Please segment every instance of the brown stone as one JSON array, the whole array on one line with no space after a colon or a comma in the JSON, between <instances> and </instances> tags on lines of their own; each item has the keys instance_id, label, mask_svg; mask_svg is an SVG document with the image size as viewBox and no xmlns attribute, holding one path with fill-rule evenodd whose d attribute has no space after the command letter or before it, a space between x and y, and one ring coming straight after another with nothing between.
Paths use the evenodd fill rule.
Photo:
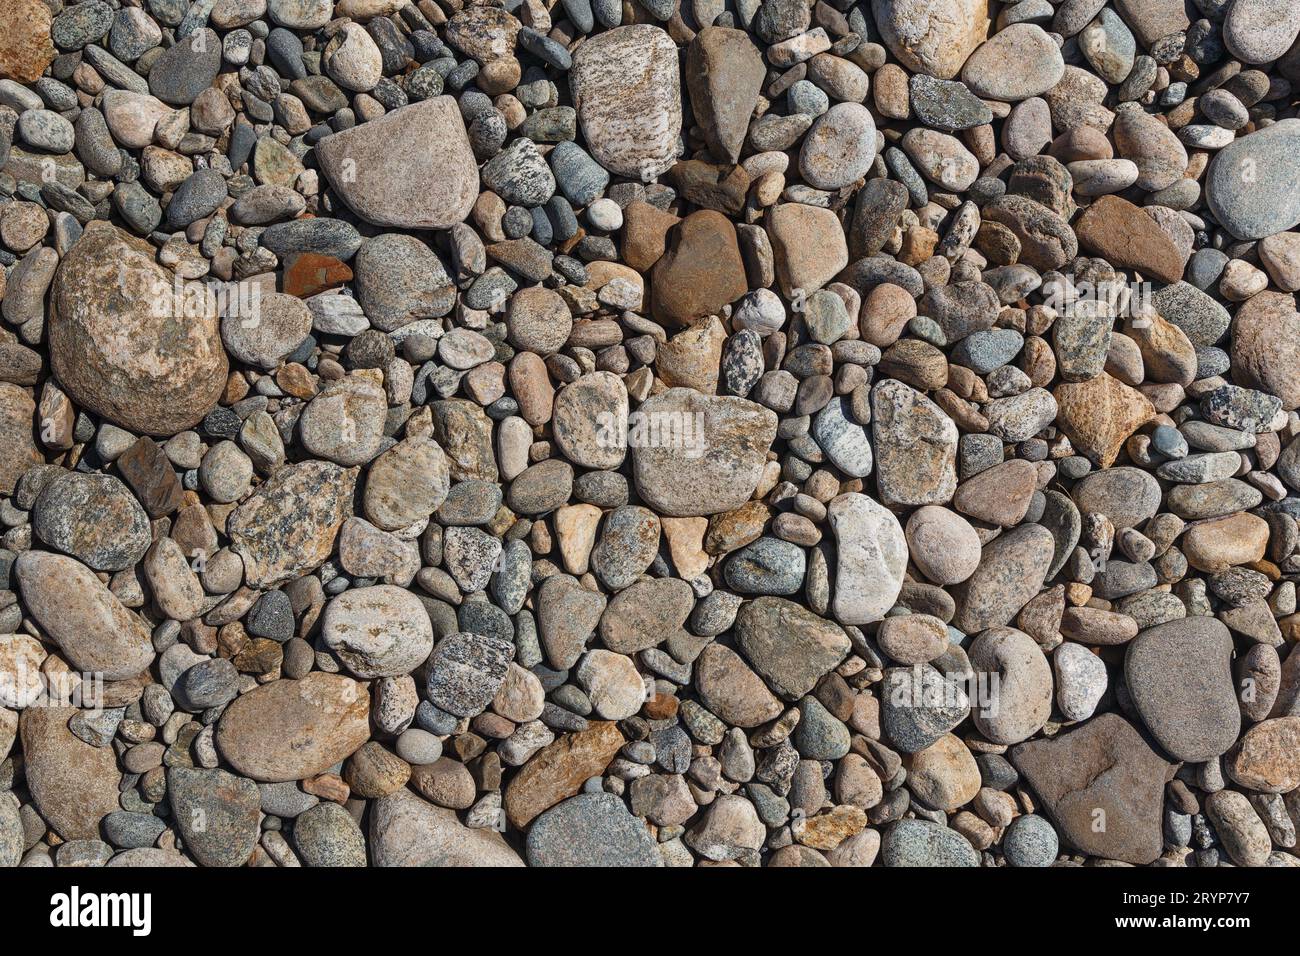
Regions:
<instances>
[{"instance_id":1,"label":"brown stone","mask_svg":"<svg viewBox=\"0 0 1300 956\"><path fill-rule=\"evenodd\" d=\"M728 337L718 317L711 317L679 333L657 347L655 362L657 377L668 387L688 387L705 394L716 394L723 347Z\"/></svg>"},{"instance_id":2,"label":"brown stone","mask_svg":"<svg viewBox=\"0 0 1300 956\"><path fill-rule=\"evenodd\" d=\"M750 184L750 177L741 166L720 165L698 160L686 160L676 164L670 172L671 179L681 195L690 202L703 208L714 210L736 217L744 207Z\"/></svg>"},{"instance_id":3,"label":"brown stone","mask_svg":"<svg viewBox=\"0 0 1300 956\"><path fill-rule=\"evenodd\" d=\"M1019 524L1027 511L1037 484L1037 470L1033 463L1020 459L1013 459L992 467L969 478L959 486L953 499L953 506L964 515L994 524L1009 527Z\"/></svg>"},{"instance_id":4,"label":"brown stone","mask_svg":"<svg viewBox=\"0 0 1300 956\"><path fill-rule=\"evenodd\" d=\"M155 518L170 514L182 506L184 499L184 490L163 449L151 438L144 436L137 440L116 462L120 474L139 500L150 517Z\"/></svg>"},{"instance_id":5,"label":"brown stone","mask_svg":"<svg viewBox=\"0 0 1300 956\"><path fill-rule=\"evenodd\" d=\"M759 675L754 672L736 652L720 644L712 643L705 647L695 662L695 683L701 699L707 708L728 724L744 728L751 728L772 720L781 714L783 708L779 700L773 695Z\"/></svg>"},{"instance_id":6,"label":"brown stone","mask_svg":"<svg viewBox=\"0 0 1300 956\"><path fill-rule=\"evenodd\" d=\"M52 17L49 6L40 0L6 0L0 7L0 79L12 79L24 84L33 83L39 79L57 54L50 37Z\"/></svg>"},{"instance_id":7,"label":"brown stone","mask_svg":"<svg viewBox=\"0 0 1300 956\"><path fill-rule=\"evenodd\" d=\"M1128 437L1156 414L1154 406L1142 393L1122 383L1106 372L1088 381L1079 383L1066 383L1057 387L1053 394L1058 406L1058 423L1078 452L1085 455L1103 468L1108 468L1115 460Z\"/></svg>"},{"instance_id":8,"label":"brown stone","mask_svg":"<svg viewBox=\"0 0 1300 956\"><path fill-rule=\"evenodd\" d=\"M300 680L280 680L265 684L237 698L227 707L218 724L215 739L222 756L243 775L262 782L280 782L313 777L357 751L370 737L369 698L365 685L339 675L315 672Z\"/></svg>"},{"instance_id":9,"label":"brown stone","mask_svg":"<svg viewBox=\"0 0 1300 956\"><path fill-rule=\"evenodd\" d=\"M523 766L507 786L503 799L504 809L511 825L523 829L539 814L578 792L587 779L603 773L626 740L614 722L595 721L584 731L564 735L541 750Z\"/></svg>"},{"instance_id":10,"label":"brown stone","mask_svg":"<svg viewBox=\"0 0 1300 956\"><path fill-rule=\"evenodd\" d=\"M690 325L701 318L719 313L723 307L744 295L748 289L744 265L739 250L735 228L725 215L711 210L702 210L685 217L670 233L670 248L656 264L652 274L652 302L654 318L669 327Z\"/></svg>"},{"instance_id":11,"label":"brown stone","mask_svg":"<svg viewBox=\"0 0 1300 956\"><path fill-rule=\"evenodd\" d=\"M20 732L27 783L37 810L52 829L66 840L100 839L99 824L104 816L119 809L118 788L120 777L112 747L97 748L79 739L68 728L68 723L79 711L74 707L34 707L23 710L20 720Z\"/></svg>"},{"instance_id":12,"label":"brown stone","mask_svg":"<svg viewBox=\"0 0 1300 956\"><path fill-rule=\"evenodd\" d=\"M26 390L18 386L5 382L0 382L0 494L11 494L19 477L32 465L43 462L43 457L34 440L35 403Z\"/></svg>"},{"instance_id":13,"label":"brown stone","mask_svg":"<svg viewBox=\"0 0 1300 956\"><path fill-rule=\"evenodd\" d=\"M726 554L758 539L772 516L770 507L762 501L748 501L735 509L714 515L708 519L708 527L704 542L704 552L713 555Z\"/></svg>"},{"instance_id":14,"label":"brown stone","mask_svg":"<svg viewBox=\"0 0 1300 956\"><path fill-rule=\"evenodd\" d=\"M1300 407L1300 315L1296 311L1294 295L1268 291L1257 294L1241 306L1232 322L1231 339L1232 374L1237 384L1266 391L1281 398L1283 410L1293 410Z\"/></svg>"},{"instance_id":15,"label":"brown stone","mask_svg":"<svg viewBox=\"0 0 1300 956\"><path fill-rule=\"evenodd\" d=\"M801 203L784 203L772 207L767 213L766 229L770 238L777 279L783 293L789 298L800 288L807 296L830 282L848 263L848 254L844 230L834 212Z\"/></svg>"},{"instance_id":16,"label":"brown stone","mask_svg":"<svg viewBox=\"0 0 1300 956\"><path fill-rule=\"evenodd\" d=\"M680 218L637 199L623 210L624 219L622 249L624 261L635 270L642 272L649 271L665 252L669 230L680 222Z\"/></svg>"},{"instance_id":17,"label":"brown stone","mask_svg":"<svg viewBox=\"0 0 1300 956\"><path fill-rule=\"evenodd\" d=\"M1076 229L1080 246L1097 254L1118 268L1131 268L1164 283L1173 283L1181 280L1183 258L1165 232L1140 208L1118 196L1104 195L1096 200L1077 220Z\"/></svg>"},{"instance_id":18,"label":"brown stone","mask_svg":"<svg viewBox=\"0 0 1300 956\"><path fill-rule=\"evenodd\" d=\"M1143 866L1153 862L1162 850L1162 813L1164 788L1175 768L1159 757L1133 726L1117 714L1106 713L1071 731L1051 739L1034 740L1012 747L1008 757L1041 801L1042 808L1056 824L1066 843L1089 855Z\"/></svg>"},{"instance_id":19,"label":"brown stone","mask_svg":"<svg viewBox=\"0 0 1300 956\"><path fill-rule=\"evenodd\" d=\"M1300 716L1286 716L1262 721L1249 729L1230 753L1227 762L1228 774L1242 787L1266 793L1285 793L1300 787Z\"/></svg>"},{"instance_id":20,"label":"brown stone","mask_svg":"<svg viewBox=\"0 0 1300 956\"><path fill-rule=\"evenodd\" d=\"M1250 564L1264 557L1270 534L1268 523L1264 519L1252 514L1244 512L1194 523L1189 526L1182 539L1180 547L1192 567L1207 573L1217 573L1233 566Z\"/></svg>"},{"instance_id":21,"label":"brown stone","mask_svg":"<svg viewBox=\"0 0 1300 956\"><path fill-rule=\"evenodd\" d=\"M74 402L133 432L169 436L196 425L219 400L226 382L228 365L215 308L205 308L202 315L175 314L196 296L175 294L171 272L156 264L154 247L100 219L92 222L63 259L53 282L48 330L52 370Z\"/></svg>"},{"instance_id":22,"label":"brown stone","mask_svg":"<svg viewBox=\"0 0 1300 956\"><path fill-rule=\"evenodd\" d=\"M1197 364L1196 350L1183 330L1151 310L1127 323L1126 333L1138 346L1143 362L1146 381L1158 383L1176 383L1185 387L1196 378Z\"/></svg>"},{"instance_id":23,"label":"brown stone","mask_svg":"<svg viewBox=\"0 0 1300 956\"><path fill-rule=\"evenodd\" d=\"M696 121L703 129L706 143L716 158L734 163L738 161L765 75L762 56L744 30L707 25L695 36L687 50L685 75Z\"/></svg>"},{"instance_id":24,"label":"brown stone","mask_svg":"<svg viewBox=\"0 0 1300 956\"><path fill-rule=\"evenodd\" d=\"M304 299L328 290L337 288L353 279L353 270L346 264L335 257L314 253L306 252L290 255L284 261L283 292Z\"/></svg>"}]
</instances>

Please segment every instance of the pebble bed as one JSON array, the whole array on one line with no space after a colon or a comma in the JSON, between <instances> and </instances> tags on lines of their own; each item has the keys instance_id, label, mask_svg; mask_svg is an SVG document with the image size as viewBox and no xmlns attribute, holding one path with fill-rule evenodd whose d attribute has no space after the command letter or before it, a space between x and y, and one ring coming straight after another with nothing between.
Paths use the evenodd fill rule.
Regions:
<instances>
[{"instance_id":1,"label":"pebble bed","mask_svg":"<svg viewBox=\"0 0 1300 956\"><path fill-rule=\"evenodd\" d=\"M1296 866L1300 795L1300 313L1300 3L1274 0L3 0L0 25L0 866Z\"/></svg>"}]
</instances>

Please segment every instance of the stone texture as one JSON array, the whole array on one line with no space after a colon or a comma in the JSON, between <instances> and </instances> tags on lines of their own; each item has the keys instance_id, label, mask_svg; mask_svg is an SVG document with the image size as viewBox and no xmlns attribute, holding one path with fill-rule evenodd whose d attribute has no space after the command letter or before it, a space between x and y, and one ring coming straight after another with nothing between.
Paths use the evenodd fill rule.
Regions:
<instances>
[{"instance_id":1,"label":"stone texture","mask_svg":"<svg viewBox=\"0 0 1300 956\"><path fill-rule=\"evenodd\" d=\"M193 318L177 316L172 274L155 263L152 247L100 220L90 224L59 266L52 293L53 310L48 329L52 369L73 400L128 430L153 435L171 435L195 425L216 404L224 386L228 365L214 309Z\"/></svg>"},{"instance_id":2,"label":"stone texture","mask_svg":"<svg viewBox=\"0 0 1300 956\"><path fill-rule=\"evenodd\" d=\"M479 176L459 109L452 97L434 97L392 112L380 118L322 139L315 147L315 155L326 178L353 211L374 225L414 229L446 229L465 219L478 196Z\"/></svg>"}]
</instances>

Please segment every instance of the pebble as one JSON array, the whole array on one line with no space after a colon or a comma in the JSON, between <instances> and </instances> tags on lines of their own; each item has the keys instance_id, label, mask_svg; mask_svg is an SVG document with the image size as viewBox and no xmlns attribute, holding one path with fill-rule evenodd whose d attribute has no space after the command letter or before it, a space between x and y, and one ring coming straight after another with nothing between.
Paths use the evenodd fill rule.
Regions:
<instances>
[{"instance_id":1,"label":"pebble","mask_svg":"<svg viewBox=\"0 0 1300 956\"><path fill-rule=\"evenodd\" d=\"M627 810L622 800L612 794L593 793L574 796L541 814L529 829L526 852L530 866L576 866L645 867L664 866L663 858L645 826Z\"/></svg>"},{"instance_id":2,"label":"pebble","mask_svg":"<svg viewBox=\"0 0 1300 956\"><path fill-rule=\"evenodd\" d=\"M65 258L50 293L58 308L49 330L52 367L72 399L132 432L166 436L196 425L216 403L226 380L228 361L220 339L217 316L208 310L183 325L171 322L156 308L158 289L172 290L172 277L156 263L150 246L99 220L88 227ZM116 283L122 305L110 317L95 306L109 283ZM83 348L85 340L97 343L94 349ZM163 304L184 307L168 298Z\"/></svg>"},{"instance_id":3,"label":"pebble","mask_svg":"<svg viewBox=\"0 0 1300 956\"><path fill-rule=\"evenodd\" d=\"M1224 753L1238 737L1240 720L1233 692L1230 659L1232 641L1225 625L1211 618L1189 618L1149 628L1128 644L1125 656L1125 676L1128 690L1143 721L1160 745L1177 759L1203 762Z\"/></svg>"},{"instance_id":4,"label":"pebble","mask_svg":"<svg viewBox=\"0 0 1300 956\"><path fill-rule=\"evenodd\" d=\"M477 198L480 181L463 121L452 97L434 97L395 111L373 121L323 138L315 148L322 172L353 211L372 224L391 227L442 230L464 220ZM417 171L413 180L408 177L407 170ZM395 189L400 182L410 189Z\"/></svg>"},{"instance_id":5,"label":"pebble","mask_svg":"<svg viewBox=\"0 0 1300 956\"><path fill-rule=\"evenodd\" d=\"M568 79L578 117L590 154L609 172L649 182L673 165L677 138L682 122L680 79L675 45L665 31L645 23L614 28L585 43L573 59Z\"/></svg>"},{"instance_id":6,"label":"pebble","mask_svg":"<svg viewBox=\"0 0 1300 956\"><path fill-rule=\"evenodd\" d=\"M807 133L799 158L799 169L804 178L810 185L820 189L837 189L850 184L862 177L875 158L877 133L874 121L866 108L857 103L838 103L817 119Z\"/></svg>"},{"instance_id":7,"label":"pebble","mask_svg":"<svg viewBox=\"0 0 1300 956\"><path fill-rule=\"evenodd\" d=\"M1295 175L1293 166L1286 159L1300 141L1300 120L1289 119L1237 139L1216 153L1206 173L1206 200L1214 216L1239 240L1261 239L1290 229L1300 222L1300 201L1291 189Z\"/></svg>"}]
</instances>

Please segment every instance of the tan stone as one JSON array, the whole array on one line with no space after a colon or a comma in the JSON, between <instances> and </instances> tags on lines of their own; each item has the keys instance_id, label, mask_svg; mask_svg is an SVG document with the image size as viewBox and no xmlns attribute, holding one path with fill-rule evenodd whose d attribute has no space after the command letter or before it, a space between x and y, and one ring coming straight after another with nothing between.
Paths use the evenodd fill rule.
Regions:
<instances>
[{"instance_id":1,"label":"tan stone","mask_svg":"<svg viewBox=\"0 0 1300 956\"><path fill-rule=\"evenodd\" d=\"M805 296L819 289L832 280L849 262L844 230L834 212L801 203L785 203L772 207L767 214L766 228L771 242L777 278L783 293L788 297L795 296L795 290L802 290Z\"/></svg>"},{"instance_id":2,"label":"tan stone","mask_svg":"<svg viewBox=\"0 0 1300 956\"><path fill-rule=\"evenodd\" d=\"M1061 384L1053 394L1058 406L1058 424L1079 452L1104 468L1110 467L1128 437L1156 414L1154 405L1141 393L1105 373L1085 382Z\"/></svg>"},{"instance_id":3,"label":"tan stone","mask_svg":"<svg viewBox=\"0 0 1300 956\"><path fill-rule=\"evenodd\" d=\"M525 827L539 814L579 791L586 779L603 773L626 740L614 722L594 721L583 731L564 735L545 747L524 765L506 787L503 798L503 807L511 825L521 829Z\"/></svg>"},{"instance_id":4,"label":"tan stone","mask_svg":"<svg viewBox=\"0 0 1300 956\"><path fill-rule=\"evenodd\" d=\"M370 737L369 700L366 685L338 675L315 671L300 680L278 680L257 688L237 698L226 708L217 727L215 741L223 757L243 775L262 782L283 782L314 776L355 752Z\"/></svg>"},{"instance_id":5,"label":"tan stone","mask_svg":"<svg viewBox=\"0 0 1300 956\"><path fill-rule=\"evenodd\" d=\"M1250 564L1263 559L1269 538L1269 526L1265 520L1255 515L1244 512L1195 523L1189 526L1181 541L1181 548L1190 564L1196 569L1209 573L1217 573L1233 566Z\"/></svg>"},{"instance_id":6,"label":"tan stone","mask_svg":"<svg viewBox=\"0 0 1300 956\"><path fill-rule=\"evenodd\" d=\"M39 79L57 54L50 37L52 17L49 6L40 0L6 0L0 7L0 79L11 79L24 84L33 83Z\"/></svg>"},{"instance_id":7,"label":"tan stone","mask_svg":"<svg viewBox=\"0 0 1300 956\"><path fill-rule=\"evenodd\" d=\"M740 254L735 228L725 215L711 210L700 210L686 217L670 233L670 248L654 267L651 280L653 312L655 319L668 326L686 326L706 316L718 314L723 307L744 295L748 289L743 261Z\"/></svg>"}]
</instances>

